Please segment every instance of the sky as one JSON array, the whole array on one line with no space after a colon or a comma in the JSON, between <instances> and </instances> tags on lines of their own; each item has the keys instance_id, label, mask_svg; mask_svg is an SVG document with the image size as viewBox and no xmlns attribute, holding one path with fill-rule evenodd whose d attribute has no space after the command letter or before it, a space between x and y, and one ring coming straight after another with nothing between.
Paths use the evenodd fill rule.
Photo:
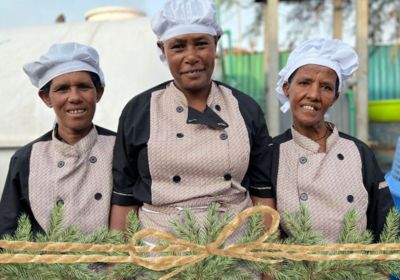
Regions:
<instances>
[{"instance_id":1,"label":"sky","mask_svg":"<svg viewBox=\"0 0 400 280\"><path fill-rule=\"evenodd\" d=\"M85 13L91 9L106 6L124 6L139 9L145 12L151 18L161 7L165 0L0 0L0 38L1 36L1 28L15 28L26 26L49 25L53 24L58 15L63 14L67 23L83 22L85 19ZM247 37L239 35L245 34L254 16L254 9L262 6L259 4L254 5L252 0L239 1L243 3L240 10L236 7L227 12L222 12L221 19L221 24L224 30L228 29L232 31L233 42L235 46L242 47L247 47L249 42ZM258 49L262 48L262 38L258 38Z\"/></svg>"},{"instance_id":2,"label":"sky","mask_svg":"<svg viewBox=\"0 0 400 280\"><path fill-rule=\"evenodd\" d=\"M151 16L155 14L157 10L165 0L0 0L0 28L7 27L18 27L30 25L47 25L52 24L57 16L62 13L66 18L66 22L81 22L85 20L84 16L87 11L94 8L105 6L123 6L135 8L145 11L147 15Z\"/></svg>"}]
</instances>

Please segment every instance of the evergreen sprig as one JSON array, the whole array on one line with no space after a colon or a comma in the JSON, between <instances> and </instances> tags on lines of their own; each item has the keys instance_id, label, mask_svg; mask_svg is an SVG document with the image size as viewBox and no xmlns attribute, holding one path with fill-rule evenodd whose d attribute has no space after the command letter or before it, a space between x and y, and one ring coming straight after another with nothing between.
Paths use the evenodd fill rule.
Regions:
<instances>
[{"instance_id":1,"label":"evergreen sprig","mask_svg":"<svg viewBox=\"0 0 400 280\"><path fill-rule=\"evenodd\" d=\"M261 273L267 274L278 280L291 279L326 280L387 279L389 273L400 277L400 261L291 261L287 260L278 265L256 262L245 261L238 259L212 255L177 275L174 279L182 280L221 279L225 280L236 279L241 280L254 279ZM112 265L97 263L95 264L14 264L0 265L0 280L6 279L53 280L59 279L78 280L85 279L115 280L132 279L138 276L142 279L157 279L168 272L156 272L128 263ZM89 235L82 235L75 226L64 228L63 223L63 205L57 205L52 214L48 229L42 234L33 234L31 225L27 215L22 215L19 220L17 229L14 235L5 235L3 239L12 240L46 242L74 242L104 244L122 244L130 240L133 235L140 230L140 222L135 212L128 213L127 226L127 231L125 235L115 231L109 231L104 227ZM182 219L170 222L177 237L192 242L204 245L215 241L225 226L233 219L233 215L222 212L217 204L211 204L202 224L197 218L195 214L190 210L183 211ZM289 237L281 241L277 239L279 232L268 238L265 242L279 242L287 244L310 245L324 244L320 234L312 230L311 216L309 210L302 204L298 213L284 213L285 221L285 226L289 233ZM358 230L356 211L350 210L345 217L343 227L338 239L339 243L371 244L372 240L372 233L367 230ZM228 242L222 248L234 242L245 243L253 242L261 237L264 232L264 218L262 214L256 214L248 218L244 226L244 234L233 234ZM394 209L389 212L383 231L380 236L380 243L400 243L400 214ZM326 254L344 254L349 252L326 252ZM24 253L17 251L3 250L7 253ZM170 252L162 255L178 255L178 253ZM143 240L139 240L136 245L143 245ZM119 255L128 253L107 253L113 255ZM165 242L160 243L164 245L169 245ZM150 254L141 254L147 256Z\"/></svg>"}]
</instances>

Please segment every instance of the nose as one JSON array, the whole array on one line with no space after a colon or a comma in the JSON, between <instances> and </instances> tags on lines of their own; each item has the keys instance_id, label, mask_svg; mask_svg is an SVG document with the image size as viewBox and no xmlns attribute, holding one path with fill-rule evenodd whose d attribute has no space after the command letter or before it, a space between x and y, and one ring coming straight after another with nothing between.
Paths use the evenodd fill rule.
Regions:
<instances>
[{"instance_id":1,"label":"nose","mask_svg":"<svg viewBox=\"0 0 400 280\"><path fill-rule=\"evenodd\" d=\"M320 88L318 84L317 83L313 83L308 89L307 93L307 97L311 100L319 100L320 98Z\"/></svg>"},{"instance_id":2,"label":"nose","mask_svg":"<svg viewBox=\"0 0 400 280\"><path fill-rule=\"evenodd\" d=\"M81 102L81 94L78 88L76 87L71 87L69 93L68 97L68 101L72 103L77 103Z\"/></svg>"},{"instance_id":3,"label":"nose","mask_svg":"<svg viewBox=\"0 0 400 280\"><path fill-rule=\"evenodd\" d=\"M198 57L196 48L193 46L189 46L187 50L187 54L185 60L185 62L191 65L193 65L199 62L199 58Z\"/></svg>"}]
</instances>

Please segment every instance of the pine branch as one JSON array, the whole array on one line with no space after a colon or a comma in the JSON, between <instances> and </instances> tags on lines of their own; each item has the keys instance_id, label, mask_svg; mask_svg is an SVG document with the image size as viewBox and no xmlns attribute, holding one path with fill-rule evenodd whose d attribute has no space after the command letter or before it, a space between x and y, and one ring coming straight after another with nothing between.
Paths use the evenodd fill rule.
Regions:
<instances>
[{"instance_id":1,"label":"pine branch","mask_svg":"<svg viewBox=\"0 0 400 280\"><path fill-rule=\"evenodd\" d=\"M191 242L199 243L201 237L200 234L200 227L193 212L186 208L183 212L183 219L184 220L180 221L177 219L172 220L170 223L175 232L178 237L184 240Z\"/></svg>"},{"instance_id":2,"label":"pine branch","mask_svg":"<svg viewBox=\"0 0 400 280\"><path fill-rule=\"evenodd\" d=\"M25 241L29 241L32 240L32 227L29 218L26 214L22 214L18 221L18 225L14 235L15 240Z\"/></svg>"},{"instance_id":3,"label":"pine branch","mask_svg":"<svg viewBox=\"0 0 400 280\"><path fill-rule=\"evenodd\" d=\"M311 230L312 223L311 216L309 209L304 205L300 203L300 211L297 213L290 213L286 211L283 214L283 215L288 232L289 236L284 242L289 244L308 245L320 244L322 242L322 238L320 234Z\"/></svg>"},{"instance_id":4,"label":"pine branch","mask_svg":"<svg viewBox=\"0 0 400 280\"><path fill-rule=\"evenodd\" d=\"M222 230L233 218L233 215L229 214L230 213L225 213L221 215L219 212L219 205L216 203L212 203L208 209L206 218L203 225L203 229L200 233L200 244L204 245L215 241Z\"/></svg>"},{"instance_id":5,"label":"pine branch","mask_svg":"<svg viewBox=\"0 0 400 280\"><path fill-rule=\"evenodd\" d=\"M50 241L55 242L60 241L61 232L63 231L63 221L64 209L64 205L60 203L58 203L52 211L51 217L50 220L49 225L46 232L47 237L47 241Z\"/></svg>"},{"instance_id":6,"label":"pine branch","mask_svg":"<svg viewBox=\"0 0 400 280\"><path fill-rule=\"evenodd\" d=\"M400 215L395 208L392 208L388 213L384 227L380 236L380 242L385 243L395 243L400 241Z\"/></svg>"}]
</instances>

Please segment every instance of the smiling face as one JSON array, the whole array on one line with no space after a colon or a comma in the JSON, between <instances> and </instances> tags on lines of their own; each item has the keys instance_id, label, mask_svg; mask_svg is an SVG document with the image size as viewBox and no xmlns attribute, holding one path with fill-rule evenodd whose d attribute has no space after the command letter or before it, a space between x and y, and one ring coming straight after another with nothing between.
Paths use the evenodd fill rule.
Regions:
<instances>
[{"instance_id":1,"label":"smiling face","mask_svg":"<svg viewBox=\"0 0 400 280\"><path fill-rule=\"evenodd\" d=\"M52 80L48 92L43 91L39 91L39 95L46 105L53 108L57 117L58 129L59 136L66 140L69 139L80 139L89 133L92 127L92 121L96 108L96 104L100 99L103 93L104 88L100 87L97 91L89 72L73 72L61 75Z\"/></svg>"},{"instance_id":2,"label":"smiling face","mask_svg":"<svg viewBox=\"0 0 400 280\"><path fill-rule=\"evenodd\" d=\"M172 38L163 43L158 43L165 56L169 66L170 71L174 79L175 84L185 95L208 94L211 84L211 78L214 68L216 53L216 38L208 34L198 33L191 34L186 34Z\"/></svg>"},{"instance_id":3,"label":"smiling face","mask_svg":"<svg viewBox=\"0 0 400 280\"><path fill-rule=\"evenodd\" d=\"M313 64L309 64L298 68L292 76L289 82L284 85L283 88L286 96L289 98L293 117L293 124L300 133L307 135L307 131L312 130L317 130L325 126L324 116L329 108L337 99L337 85L338 78L335 71L327 67Z\"/></svg>"}]
</instances>

